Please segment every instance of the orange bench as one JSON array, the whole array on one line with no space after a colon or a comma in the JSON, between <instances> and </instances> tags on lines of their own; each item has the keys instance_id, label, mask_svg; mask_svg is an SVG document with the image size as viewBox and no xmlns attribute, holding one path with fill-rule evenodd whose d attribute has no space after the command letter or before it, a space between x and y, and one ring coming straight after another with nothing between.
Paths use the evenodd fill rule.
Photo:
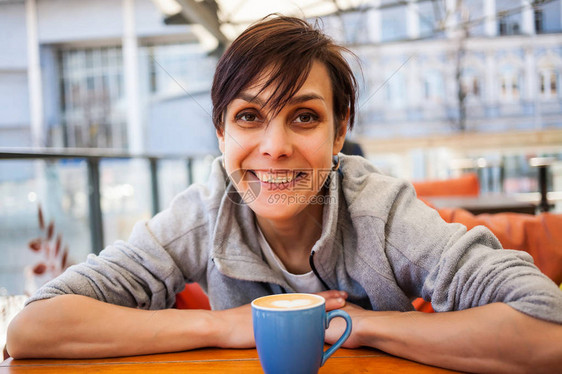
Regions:
<instances>
[{"instance_id":1,"label":"orange bench","mask_svg":"<svg viewBox=\"0 0 562 374\"><path fill-rule=\"evenodd\" d=\"M475 197L479 195L480 191L478 176L474 173L469 173L461 176L461 177L442 180L436 180L418 181L412 183L416 191L418 197L445 197L452 196Z\"/></svg>"},{"instance_id":2,"label":"orange bench","mask_svg":"<svg viewBox=\"0 0 562 374\"><path fill-rule=\"evenodd\" d=\"M533 215L514 213L503 213L474 215L465 210L457 208L445 208L437 211L446 222L454 222L463 224L469 229L479 225L484 225L494 233L504 248L527 251L533 258L535 265L546 275L557 284L562 284L562 215L558 214L544 213L537 215ZM417 298L413 303L416 309L422 311L432 311L429 303Z\"/></svg>"}]
</instances>

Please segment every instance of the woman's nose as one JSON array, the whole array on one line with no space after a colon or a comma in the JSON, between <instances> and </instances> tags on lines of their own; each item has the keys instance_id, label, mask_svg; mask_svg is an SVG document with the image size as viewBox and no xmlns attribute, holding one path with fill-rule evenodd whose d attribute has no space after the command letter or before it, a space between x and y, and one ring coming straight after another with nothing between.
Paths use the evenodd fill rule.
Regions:
<instances>
[{"instance_id":1,"label":"woman's nose","mask_svg":"<svg viewBox=\"0 0 562 374\"><path fill-rule=\"evenodd\" d=\"M262 155L270 157L273 159L277 159L291 156L293 150L293 146L291 140L291 135L289 131L282 121L273 119L267 126L260 142L260 151Z\"/></svg>"}]
</instances>

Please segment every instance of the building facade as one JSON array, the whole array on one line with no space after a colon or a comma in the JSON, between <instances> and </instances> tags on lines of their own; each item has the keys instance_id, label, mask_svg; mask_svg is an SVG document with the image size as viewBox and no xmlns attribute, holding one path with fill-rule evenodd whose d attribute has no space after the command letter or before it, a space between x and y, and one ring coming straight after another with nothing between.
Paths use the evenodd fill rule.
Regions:
<instances>
[{"instance_id":1,"label":"building facade","mask_svg":"<svg viewBox=\"0 0 562 374\"><path fill-rule=\"evenodd\" d=\"M188 25L165 26L161 14L150 0L96 1L34 0L23 1L1 0L0 5L0 80L0 147L94 147L126 150L137 153L142 152L200 154L218 152L210 119L210 103L209 92L216 58L208 55Z\"/></svg>"},{"instance_id":2,"label":"building facade","mask_svg":"<svg viewBox=\"0 0 562 374\"><path fill-rule=\"evenodd\" d=\"M367 40L359 38L348 40L362 60L365 85L361 102L360 135L366 137L403 137L464 131L498 132L560 128L562 124L561 89L562 45L560 0L550 1L532 7L529 1L472 0L442 2L443 8L434 8L434 3L429 1L411 1L406 4L378 1L378 6L367 11L368 31L356 35L368 36ZM390 18L394 26L389 31L385 30Z\"/></svg>"},{"instance_id":3,"label":"building facade","mask_svg":"<svg viewBox=\"0 0 562 374\"><path fill-rule=\"evenodd\" d=\"M151 0L94 1L34 0L0 0L0 24L4 31L0 35L0 96L0 146L42 146L116 148L139 152L217 153L210 117L209 91L216 58L208 55L189 25L163 25L163 16ZM562 45L560 0L533 2L525 0L447 0L438 2L425 0L373 0L361 2L356 8L323 18L324 28L339 41L349 45L360 58L363 78L357 129L353 135L361 140L419 136L465 132L502 132L558 128L562 127L561 89Z\"/></svg>"},{"instance_id":4,"label":"building facade","mask_svg":"<svg viewBox=\"0 0 562 374\"><path fill-rule=\"evenodd\" d=\"M403 1L375 0L366 3L355 12L344 12L324 19L325 28L339 41L346 43L359 58L358 76L363 78L359 106L357 126L351 136L360 142L371 160L385 172L410 179L448 178L462 171L458 166L472 160L473 169L480 173L483 192L529 192L537 190L535 169L529 165L528 159L537 156L551 156L562 159L562 35L561 31L562 7L559 0L529 2L525 0ZM551 189L561 189L549 181ZM551 180L561 180L555 176Z\"/></svg>"}]
</instances>

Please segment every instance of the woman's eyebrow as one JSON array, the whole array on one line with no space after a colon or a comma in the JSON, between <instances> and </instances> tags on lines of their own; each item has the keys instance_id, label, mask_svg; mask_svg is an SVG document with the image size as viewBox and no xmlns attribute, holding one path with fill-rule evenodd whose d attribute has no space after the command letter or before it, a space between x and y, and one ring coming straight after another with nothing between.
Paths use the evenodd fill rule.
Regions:
<instances>
[{"instance_id":1,"label":"woman's eyebrow","mask_svg":"<svg viewBox=\"0 0 562 374\"><path fill-rule=\"evenodd\" d=\"M289 99L288 104L294 105L297 104L313 100L318 100L325 101L325 99L320 95L313 93L307 93L303 94L294 96ZM254 103L258 105L264 107L265 103L262 99L252 94L241 92L235 99L240 99L250 103Z\"/></svg>"},{"instance_id":2,"label":"woman's eyebrow","mask_svg":"<svg viewBox=\"0 0 562 374\"><path fill-rule=\"evenodd\" d=\"M313 100L318 100L325 101L325 99L320 95L312 93L308 94L303 94L295 96L294 96L287 102L290 104L297 104Z\"/></svg>"},{"instance_id":3,"label":"woman's eyebrow","mask_svg":"<svg viewBox=\"0 0 562 374\"><path fill-rule=\"evenodd\" d=\"M263 107L264 106L264 102L258 97L252 94L241 92L240 94L236 96L236 99L240 99L250 103L254 103L258 105Z\"/></svg>"}]
</instances>

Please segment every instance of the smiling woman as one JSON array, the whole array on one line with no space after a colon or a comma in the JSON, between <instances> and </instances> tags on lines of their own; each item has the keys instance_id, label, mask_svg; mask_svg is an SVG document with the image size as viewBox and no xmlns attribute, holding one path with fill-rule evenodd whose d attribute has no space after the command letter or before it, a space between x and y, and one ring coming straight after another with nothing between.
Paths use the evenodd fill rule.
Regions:
<instances>
[{"instance_id":1,"label":"smiling woman","mask_svg":"<svg viewBox=\"0 0 562 374\"><path fill-rule=\"evenodd\" d=\"M524 252L504 250L490 231L480 226L468 231L463 225L445 223L436 212L417 199L411 184L383 175L362 157L339 155L348 128L352 127L355 115L356 82L340 48L319 30L299 19L276 16L257 22L235 40L218 63L212 89L213 121L222 155L214 161L208 184L194 184L174 199L170 207L148 221L137 224L128 241L118 241L84 263L72 267L37 292L10 326L7 347L13 357L105 357L183 350L211 346L241 348L255 346L249 302L261 296L283 293L317 293L325 297L327 310L342 308L353 318L353 328L345 347L369 346L424 363L466 371L505 372L554 372L562 366L562 291L533 265L531 257ZM208 295L213 311L169 309L187 282L198 282ZM413 311L411 301L419 296L431 302L436 312L430 315ZM336 322L326 332L326 342L334 344L344 327Z\"/></svg>"},{"instance_id":2,"label":"smiling woman","mask_svg":"<svg viewBox=\"0 0 562 374\"><path fill-rule=\"evenodd\" d=\"M332 158L341 151L348 125L352 128L355 114L356 80L341 52L350 52L304 22L298 19L279 17L249 27L232 45L219 61L213 84L213 118L226 171L230 175L242 175L246 178L237 178L236 188L256 215L256 219L268 242L276 249L276 253L287 266L301 273L311 271L307 261L311 246L320 238L323 204L313 204L317 197L327 192L323 188L332 169ZM298 252L302 254L294 265L289 264ZM260 183L259 194L253 193L256 189L256 183ZM304 237L308 240L296 240Z\"/></svg>"}]
</instances>

